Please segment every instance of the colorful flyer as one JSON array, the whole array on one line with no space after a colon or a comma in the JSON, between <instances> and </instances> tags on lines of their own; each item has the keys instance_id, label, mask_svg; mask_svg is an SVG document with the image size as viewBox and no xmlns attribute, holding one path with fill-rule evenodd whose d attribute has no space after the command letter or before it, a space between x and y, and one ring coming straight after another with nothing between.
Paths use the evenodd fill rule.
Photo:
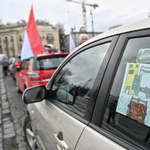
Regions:
<instances>
[{"instance_id":1,"label":"colorful flyer","mask_svg":"<svg viewBox=\"0 0 150 150\"><path fill-rule=\"evenodd\" d=\"M135 120L148 126L150 126L150 64L131 63L127 63L125 73L123 82L121 90L119 97L118 103L116 111L117 112L124 115L129 117Z\"/></svg>"}]
</instances>

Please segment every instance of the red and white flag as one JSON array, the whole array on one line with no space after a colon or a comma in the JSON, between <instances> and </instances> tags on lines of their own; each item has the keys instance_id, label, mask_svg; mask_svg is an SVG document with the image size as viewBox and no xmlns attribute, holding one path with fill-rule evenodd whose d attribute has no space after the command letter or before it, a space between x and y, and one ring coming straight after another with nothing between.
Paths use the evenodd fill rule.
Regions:
<instances>
[{"instance_id":1,"label":"red and white flag","mask_svg":"<svg viewBox=\"0 0 150 150\"><path fill-rule=\"evenodd\" d=\"M26 29L23 42L21 53L21 60L27 59L31 57L35 56L40 53L45 49L41 41L37 28L36 23L34 18L33 7L32 5L29 18Z\"/></svg>"}]
</instances>

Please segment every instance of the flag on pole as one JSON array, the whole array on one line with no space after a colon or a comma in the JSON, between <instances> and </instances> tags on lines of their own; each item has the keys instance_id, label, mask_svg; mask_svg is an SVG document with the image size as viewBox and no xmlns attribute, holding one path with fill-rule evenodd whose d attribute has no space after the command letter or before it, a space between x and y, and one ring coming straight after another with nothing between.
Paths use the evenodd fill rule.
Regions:
<instances>
[{"instance_id":1,"label":"flag on pole","mask_svg":"<svg viewBox=\"0 0 150 150\"><path fill-rule=\"evenodd\" d=\"M69 40L70 44L69 45L69 52L71 53L76 47L71 35L71 34L70 32Z\"/></svg>"},{"instance_id":2,"label":"flag on pole","mask_svg":"<svg viewBox=\"0 0 150 150\"><path fill-rule=\"evenodd\" d=\"M45 49L41 41L37 28L36 23L34 18L33 7L32 5L30 13L29 18L26 29L24 36L23 44L21 52L21 60L27 59L31 57L35 56L40 53Z\"/></svg>"}]
</instances>

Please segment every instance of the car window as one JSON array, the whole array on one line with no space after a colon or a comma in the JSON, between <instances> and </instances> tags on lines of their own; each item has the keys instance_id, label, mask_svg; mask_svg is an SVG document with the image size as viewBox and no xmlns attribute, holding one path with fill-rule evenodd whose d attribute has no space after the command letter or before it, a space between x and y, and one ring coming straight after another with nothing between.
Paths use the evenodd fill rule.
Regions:
<instances>
[{"instance_id":1,"label":"car window","mask_svg":"<svg viewBox=\"0 0 150 150\"><path fill-rule=\"evenodd\" d=\"M130 142L143 149L150 149L150 145L148 143L148 139L150 142L150 41L150 37L143 37L141 38L129 39L127 44L122 58L113 83L109 96L103 120L102 127L125 140Z\"/></svg>"},{"instance_id":2,"label":"car window","mask_svg":"<svg viewBox=\"0 0 150 150\"><path fill-rule=\"evenodd\" d=\"M28 67L30 60L27 60L23 61L21 66L21 70L27 70L28 68Z\"/></svg>"},{"instance_id":3,"label":"car window","mask_svg":"<svg viewBox=\"0 0 150 150\"><path fill-rule=\"evenodd\" d=\"M21 70L24 70L25 62L24 60L21 65Z\"/></svg>"},{"instance_id":4,"label":"car window","mask_svg":"<svg viewBox=\"0 0 150 150\"><path fill-rule=\"evenodd\" d=\"M55 57L53 58L49 58L39 59L35 61L34 62L33 66L33 70L46 70L57 69L57 68L60 64L65 58L66 57Z\"/></svg>"},{"instance_id":5,"label":"car window","mask_svg":"<svg viewBox=\"0 0 150 150\"><path fill-rule=\"evenodd\" d=\"M23 70L27 70L28 69L29 61L30 60L26 60L25 63Z\"/></svg>"},{"instance_id":6,"label":"car window","mask_svg":"<svg viewBox=\"0 0 150 150\"><path fill-rule=\"evenodd\" d=\"M61 70L55 78L54 83L52 89L53 94L52 95L52 99L54 100L66 108L77 114L82 117L84 117L84 115L86 108L90 95L93 85L99 69L108 49L110 45L110 41L109 43L102 44L86 50L80 53L71 59Z\"/></svg>"}]
</instances>

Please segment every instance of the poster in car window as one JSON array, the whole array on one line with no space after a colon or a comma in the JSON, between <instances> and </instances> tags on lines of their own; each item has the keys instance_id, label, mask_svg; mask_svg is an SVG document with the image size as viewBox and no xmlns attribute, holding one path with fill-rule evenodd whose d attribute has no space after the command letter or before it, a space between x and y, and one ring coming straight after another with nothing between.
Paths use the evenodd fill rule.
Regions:
<instances>
[{"instance_id":1,"label":"poster in car window","mask_svg":"<svg viewBox=\"0 0 150 150\"><path fill-rule=\"evenodd\" d=\"M119 97L118 103L116 111L137 121L146 125L150 126L150 64L131 63L127 63L125 73L123 82L121 90Z\"/></svg>"}]
</instances>

